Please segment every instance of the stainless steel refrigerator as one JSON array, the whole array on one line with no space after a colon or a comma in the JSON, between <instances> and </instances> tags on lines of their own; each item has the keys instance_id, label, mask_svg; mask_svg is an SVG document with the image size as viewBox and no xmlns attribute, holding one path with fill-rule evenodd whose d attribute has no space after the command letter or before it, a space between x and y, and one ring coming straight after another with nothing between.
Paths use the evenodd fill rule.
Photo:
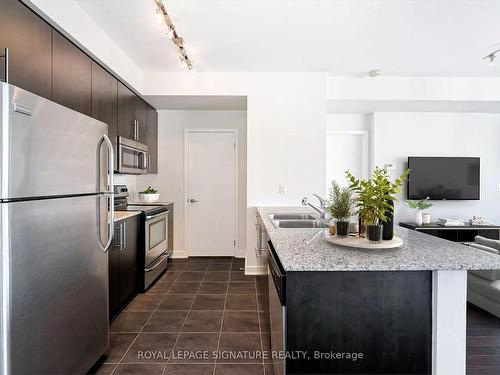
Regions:
<instances>
[{"instance_id":1,"label":"stainless steel refrigerator","mask_svg":"<svg viewBox=\"0 0 500 375\"><path fill-rule=\"evenodd\" d=\"M106 124L8 84L0 83L0 159L1 213L0 220L1 242L1 374L66 374L85 373L108 348L108 279L107 250L111 244L113 231L113 150L108 138Z\"/></svg>"}]
</instances>

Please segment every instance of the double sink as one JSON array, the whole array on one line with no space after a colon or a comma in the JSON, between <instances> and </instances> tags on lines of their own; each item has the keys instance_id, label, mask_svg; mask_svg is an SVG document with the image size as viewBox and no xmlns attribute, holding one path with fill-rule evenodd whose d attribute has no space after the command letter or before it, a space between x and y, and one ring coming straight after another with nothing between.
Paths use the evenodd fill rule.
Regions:
<instances>
[{"instance_id":1,"label":"double sink","mask_svg":"<svg viewBox=\"0 0 500 375\"><path fill-rule=\"evenodd\" d=\"M309 214L269 214L268 216L271 221L276 228L294 228L298 229L305 228L327 228L328 224L320 220L316 216Z\"/></svg>"}]
</instances>

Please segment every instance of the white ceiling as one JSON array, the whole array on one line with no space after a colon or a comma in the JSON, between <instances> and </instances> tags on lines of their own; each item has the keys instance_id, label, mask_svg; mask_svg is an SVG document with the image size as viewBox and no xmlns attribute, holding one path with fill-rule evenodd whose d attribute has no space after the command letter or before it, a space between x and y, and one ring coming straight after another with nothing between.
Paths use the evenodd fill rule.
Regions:
<instances>
[{"instance_id":1,"label":"white ceiling","mask_svg":"<svg viewBox=\"0 0 500 375\"><path fill-rule=\"evenodd\" d=\"M497 66L491 67L481 58L500 45L500 1L496 0L162 0L179 33L185 40L188 53L197 71L300 71L327 72L334 75L361 76L373 69L382 69L382 76L500 76L500 55ZM181 71L175 49L161 26L156 23L154 0L77 0L81 6L144 71Z\"/></svg>"}]
</instances>

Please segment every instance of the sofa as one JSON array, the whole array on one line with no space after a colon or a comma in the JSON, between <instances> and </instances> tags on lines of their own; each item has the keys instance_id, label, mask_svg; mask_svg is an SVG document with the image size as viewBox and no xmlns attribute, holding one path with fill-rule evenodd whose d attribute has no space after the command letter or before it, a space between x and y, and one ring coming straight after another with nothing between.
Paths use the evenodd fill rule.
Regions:
<instances>
[{"instance_id":1,"label":"sofa","mask_svg":"<svg viewBox=\"0 0 500 375\"><path fill-rule=\"evenodd\" d=\"M500 318L500 270L486 270L482 271L469 271L467 281L467 300L471 303L483 309ZM500 256L500 241L486 238L479 236L475 236L475 242L469 245L480 250L496 254Z\"/></svg>"}]
</instances>

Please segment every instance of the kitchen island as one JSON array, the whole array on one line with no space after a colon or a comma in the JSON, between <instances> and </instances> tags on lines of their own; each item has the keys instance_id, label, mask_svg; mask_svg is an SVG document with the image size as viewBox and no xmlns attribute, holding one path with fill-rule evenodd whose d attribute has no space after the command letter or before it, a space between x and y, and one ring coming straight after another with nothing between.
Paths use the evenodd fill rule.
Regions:
<instances>
[{"instance_id":1,"label":"kitchen island","mask_svg":"<svg viewBox=\"0 0 500 375\"><path fill-rule=\"evenodd\" d=\"M269 238L268 248L271 338L273 350L285 352L285 358L273 358L276 372L291 374L410 374L465 375L466 299L467 270L500 269L500 257L458 244L396 226L396 234L403 239L404 245L398 249L376 250L355 249L332 245L326 241L324 229L277 229L267 215L272 214L311 212L305 207L259 207L258 211Z\"/></svg>"}]
</instances>

